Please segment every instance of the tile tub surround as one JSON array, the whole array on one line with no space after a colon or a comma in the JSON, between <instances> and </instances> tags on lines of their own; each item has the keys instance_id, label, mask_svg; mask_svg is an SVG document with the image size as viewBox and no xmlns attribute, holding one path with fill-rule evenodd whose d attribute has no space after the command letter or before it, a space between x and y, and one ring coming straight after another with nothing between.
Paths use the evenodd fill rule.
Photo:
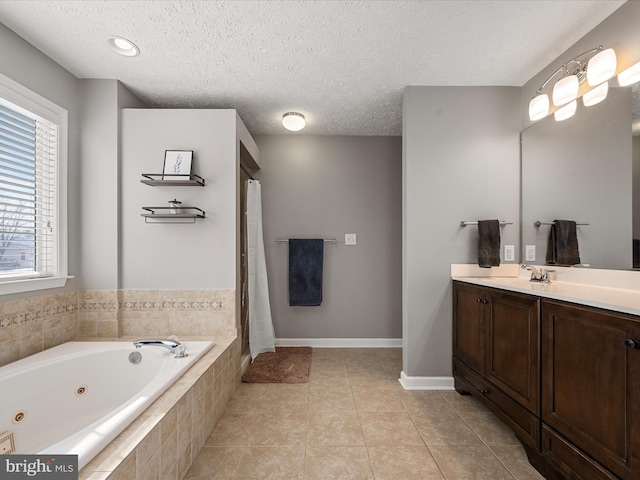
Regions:
<instances>
[{"instance_id":1,"label":"tile tub surround","mask_svg":"<svg viewBox=\"0 0 640 480\"><path fill-rule=\"evenodd\" d=\"M120 336L178 335L203 336L237 336L235 308L235 290L191 290L187 291L173 290L119 290L119 307L118 324Z\"/></svg>"},{"instance_id":2,"label":"tile tub surround","mask_svg":"<svg viewBox=\"0 0 640 480\"><path fill-rule=\"evenodd\" d=\"M0 301L0 366L10 363L74 339L78 336L78 291L56 294L42 295L10 300Z\"/></svg>"},{"instance_id":3,"label":"tile tub surround","mask_svg":"<svg viewBox=\"0 0 640 480\"><path fill-rule=\"evenodd\" d=\"M180 480L184 477L217 423L240 382L240 359L241 343L239 337L231 338L215 338L216 345L208 352L109 445L81 470L79 480L131 480L154 479Z\"/></svg>"},{"instance_id":4,"label":"tile tub surround","mask_svg":"<svg viewBox=\"0 0 640 480\"><path fill-rule=\"evenodd\" d=\"M235 290L223 290L169 291L149 290L137 291L123 290L99 291L85 290L0 301L0 362L1 366L77 338L112 338L128 336L216 336L233 337L239 334L235 316Z\"/></svg>"}]
</instances>

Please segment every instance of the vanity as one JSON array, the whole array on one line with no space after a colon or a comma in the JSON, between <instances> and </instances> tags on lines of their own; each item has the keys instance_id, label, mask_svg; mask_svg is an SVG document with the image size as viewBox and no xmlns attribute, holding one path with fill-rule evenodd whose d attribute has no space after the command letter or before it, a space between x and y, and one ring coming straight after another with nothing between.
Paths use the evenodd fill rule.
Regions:
<instances>
[{"instance_id":1,"label":"vanity","mask_svg":"<svg viewBox=\"0 0 640 480\"><path fill-rule=\"evenodd\" d=\"M558 268L551 283L529 282L529 272L514 270L511 275L489 277L463 276L452 267L453 291L453 372L456 390L462 394L471 394L482 402L512 429L525 448L531 464L548 479L640 479L640 287L635 272Z\"/></svg>"}]
</instances>

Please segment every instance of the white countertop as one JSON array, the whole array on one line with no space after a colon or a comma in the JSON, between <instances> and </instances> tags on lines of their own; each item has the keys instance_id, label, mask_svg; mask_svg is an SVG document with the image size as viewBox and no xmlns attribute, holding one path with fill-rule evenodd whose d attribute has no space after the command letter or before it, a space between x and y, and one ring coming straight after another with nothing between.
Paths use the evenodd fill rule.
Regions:
<instances>
[{"instance_id":1,"label":"white countertop","mask_svg":"<svg viewBox=\"0 0 640 480\"><path fill-rule=\"evenodd\" d=\"M637 289L637 283L640 279L640 272L631 272L625 271L569 269L561 267L553 267L557 272L553 275L550 283L529 282L530 272L521 269L517 276L513 276L513 268L508 272L508 276L461 276L455 274L468 273L465 269L455 268L452 264L452 279L481 286L492 287L546 298L591 306L634 315L640 315L640 289ZM553 280L554 276L563 280Z\"/></svg>"}]
</instances>

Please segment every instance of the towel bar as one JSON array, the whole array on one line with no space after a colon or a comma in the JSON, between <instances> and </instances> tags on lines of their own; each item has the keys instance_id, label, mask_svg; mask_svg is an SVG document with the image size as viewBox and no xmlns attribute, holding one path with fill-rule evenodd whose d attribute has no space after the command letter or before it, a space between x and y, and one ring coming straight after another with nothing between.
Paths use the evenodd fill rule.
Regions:
<instances>
[{"instance_id":1,"label":"towel bar","mask_svg":"<svg viewBox=\"0 0 640 480\"><path fill-rule=\"evenodd\" d=\"M538 220L534 222L534 226L537 228L538 228L542 225L552 225L555 223L553 222L542 222ZM576 225L581 226L587 225L588 227L589 223L587 222L576 222Z\"/></svg>"},{"instance_id":2,"label":"towel bar","mask_svg":"<svg viewBox=\"0 0 640 480\"><path fill-rule=\"evenodd\" d=\"M479 223L476 221L461 221L460 223L460 227L465 227L468 225L476 225ZM508 225L512 225L514 223L512 222L500 221L500 226Z\"/></svg>"},{"instance_id":3,"label":"towel bar","mask_svg":"<svg viewBox=\"0 0 640 480\"><path fill-rule=\"evenodd\" d=\"M326 242L337 244L337 239L333 238L328 238L330 239L323 239L325 243ZM288 243L289 241L289 239L276 239L275 242L278 243Z\"/></svg>"}]
</instances>

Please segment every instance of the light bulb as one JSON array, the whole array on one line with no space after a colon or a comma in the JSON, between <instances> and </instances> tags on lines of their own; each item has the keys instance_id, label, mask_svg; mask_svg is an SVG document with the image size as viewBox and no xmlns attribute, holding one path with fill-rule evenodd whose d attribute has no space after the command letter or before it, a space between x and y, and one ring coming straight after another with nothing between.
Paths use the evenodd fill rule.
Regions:
<instances>
[{"instance_id":1,"label":"light bulb","mask_svg":"<svg viewBox=\"0 0 640 480\"><path fill-rule=\"evenodd\" d=\"M554 85L553 92L553 101L554 105L558 106L566 104L576 99L579 88L579 82L576 75L571 75L561 79Z\"/></svg>"},{"instance_id":2,"label":"light bulb","mask_svg":"<svg viewBox=\"0 0 640 480\"><path fill-rule=\"evenodd\" d=\"M529 106L529 117L531 121L536 121L541 119L545 117L549 112L549 98L547 94L538 95L531 100Z\"/></svg>"},{"instance_id":3,"label":"light bulb","mask_svg":"<svg viewBox=\"0 0 640 480\"><path fill-rule=\"evenodd\" d=\"M593 89L585 93L582 98L584 106L592 106L597 104L601 102L606 99L608 92L608 82L605 82Z\"/></svg>"},{"instance_id":4,"label":"light bulb","mask_svg":"<svg viewBox=\"0 0 640 480\"><path fill-rule=\"evenodd\" d=\"M562 121L572 117L575 114L577 106L577 101L575 100L570 103L555 111L554 113L554 117L556 121Z\"/></svg>"},{"instance_id":5,"label":"light bulb","mask_svg":"<svg viewBox=\"0 0 640 480\"><path fill-rule=\"evenodd\" d=\"M621 72L618 76L618 82L620 86L627 86L635 83L640 81L640 62L639 62Z\"/></svg>"},{"instance_id":6,"label":"light bulb","mask_svg":"<svg viewBox=\"0 0 640 480\"><path fill-rule=\"evenodd\" d=\"M587 81L590 86L597 86L613 77L615 75L617 64L617 60L615 52L611 47L598 53L589 60L587 68Z\"/></svg>"}]
</instances>

